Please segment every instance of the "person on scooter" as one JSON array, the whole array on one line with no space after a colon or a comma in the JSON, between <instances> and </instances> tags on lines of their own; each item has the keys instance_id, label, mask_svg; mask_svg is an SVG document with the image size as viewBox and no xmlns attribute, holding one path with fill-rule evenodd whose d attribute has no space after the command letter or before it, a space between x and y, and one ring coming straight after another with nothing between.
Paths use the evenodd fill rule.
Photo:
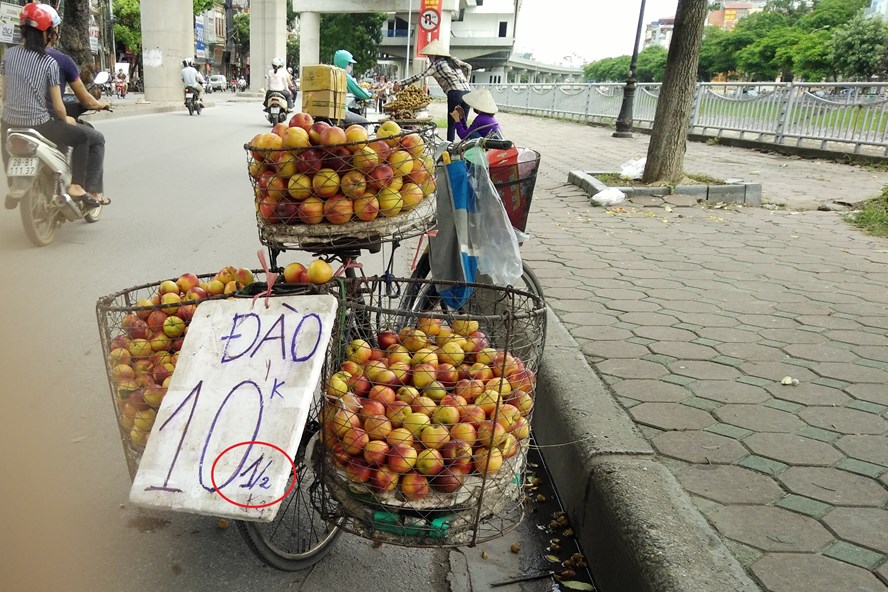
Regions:
<instances>
[{"instance_id":1,"label":"person on scooter","mask_svg":"<svg viewBox=\"0 0 888 592\"><path fill-rule=\"evenodd\" d=\"M87 90L80 78L78 67L71 57L55 48L60 36L61 19L51 5L43 8L52 15L53 27L46 51L58 64L60 72L60 88L70 87L77 101L65 101L65 94L63 98L69 118L87 134L89 147L85 190L95 202L104 205L110 204L110 200L103 195L103 170L105 147L105 139L102 133L91 126L80 123L76 121L84 110L103 110L108 108L108 103L103 100L97 100Z\"/></svg>"},{"instance_id":2,"label":"person on scooter","mask_svg":"<svg viewBox=\"0 0 888 592\"><path fill-rule=\"evenodd\" d=\"M266 73L267 87L265 101L266 105L271 92L279 92L287 98L288 109L293 110L293 96L290 91L291 81L291 77L285 68L283 68L284 62L280 57L272 58L271 69Z\"/></svg>"},{"instance_id":3,"label":"person on scooter","mask_svg":"<svg viewBox=\"0 0 888 592\"><path fill-rule=\"evenodd\" d=\"M343 49L335 51L333 61L335 66L346 71L347 85L347 92L355 97L355 101L366 101L372 99L372 94L359 85L352 75L353 66L356 62L350 52ZM347 110L345 116L345 125L358 124L364 124L369 123L367 119L359 115Z\"/></svg>"},{"instance_id":4,"label":"person on scooter","mask_svg":"<svg viewBox=\"0 0 888 592\"><path fill-rule=\"evenodd\" d=\"M195 92L198 103L203 106L202 96L203 90L204 78L194 66L192 58L187 58L182 61L183 65L181 72L181 78L185 87L190 88Z\"/></svg>"},{"instance_id":5,"label":"person on scooter","mask_svg":"<svg viewBox=\"0 0 888 592\"><path fill-rule=\"evenodd\" d=\"M85 132L77 125L69 123L61 94L59 66L55 60L45 52L54 28L52 15L41 4L29 3L24 6L20 14L22 44L7 48L0 63L0 74L3 78L2 94L4 107L0 129L2 133L2 148L4 164L8 163L9 155L5 145L5 137L10 128L24 127L34 129L54 143L72 148L71 162L72 182L67 188L68 194L73 200L95 205L85 188L88 157L88 139ZM7 201L6 206L16 207Z\"/></svg>"}]
</instances>

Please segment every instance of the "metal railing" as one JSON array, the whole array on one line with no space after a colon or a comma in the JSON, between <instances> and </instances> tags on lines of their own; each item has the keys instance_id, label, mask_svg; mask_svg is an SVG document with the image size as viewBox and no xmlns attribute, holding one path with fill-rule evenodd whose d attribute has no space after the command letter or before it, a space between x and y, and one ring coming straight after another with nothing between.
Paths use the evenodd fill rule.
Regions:
<instances>
[{"instance_id":1,"label":"metal railing","mask_svg":"<svg viewBox=\"0 0 888 592\"><path fill-rule=\"evenodd\" d=\"M698 83L688 131L719 137L751 138L761 142L846 151L850 148L856 154L879 151L888 157L888 84L878 83ZM624 85L619 83L569 83L565 84L477 84L489 89L501 110L594 123L616 121L622 101ZM661 84L639 84L634 98L633 119L636 128L652 128ZM443 93L437 85L431 85L432 96L443 97Z\"/></svg>"}]
</instances>

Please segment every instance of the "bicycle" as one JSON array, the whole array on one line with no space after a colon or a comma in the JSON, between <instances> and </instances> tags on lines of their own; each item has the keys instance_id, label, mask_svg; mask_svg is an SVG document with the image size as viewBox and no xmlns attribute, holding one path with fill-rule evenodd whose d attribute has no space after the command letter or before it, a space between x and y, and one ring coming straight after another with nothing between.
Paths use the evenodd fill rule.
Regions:
<instances>
[{"instance_id":1,"label":"bicycle","mask_svg":"<svg viewBox=\"0 0 888 592\"><path fill-rule=\"evenodd\" d=\"M515 164L495 164L490 167L491 177L497 176L499 180L493 183L506 207L506 211L514 228L522 234L526 227L530 205L540 161L540 152L528 149L519 149ZM453 160L460 159L469 150L475 147L492 150L508 150L513 148L513 143L508 140L479 138L440 146L436 162L436 173L441 179L447 174L444 165ZM433 283L421 285L416 284L416 290L405 295L404 307L409 310L429 310L438 307L445 307ZM522 270L521 283L513 287L544 299L543 289L534 271L522 260ZM415 279L432 279L430 247L427 247L417 261L411 277ZM508 172L515 173L510 175L499 174ZM545 338L545 323L543 327Z\"/></svg>"}]
</instances>

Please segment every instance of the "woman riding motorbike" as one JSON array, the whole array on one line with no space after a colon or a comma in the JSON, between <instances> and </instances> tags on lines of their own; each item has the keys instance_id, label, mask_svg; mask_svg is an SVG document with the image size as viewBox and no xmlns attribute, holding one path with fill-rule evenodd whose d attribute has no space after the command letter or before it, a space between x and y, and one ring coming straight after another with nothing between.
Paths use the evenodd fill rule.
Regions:
<instances>
[{"instance_id":1,"label":"woman riding motorbike","mask_svg":"<svg viewBox=\"0 0 888 592\"><path fill-rule=\"evenodd\" d=\"M265 100L266 105L271 92L279 92L287 98L288 109L293 109L293 96L289 89L291 78L287 70L283 68L283 60L278 57L274 57L271 64L272 67L266 75L267 83L267 90Z\"/></svg>"}]
</instances>

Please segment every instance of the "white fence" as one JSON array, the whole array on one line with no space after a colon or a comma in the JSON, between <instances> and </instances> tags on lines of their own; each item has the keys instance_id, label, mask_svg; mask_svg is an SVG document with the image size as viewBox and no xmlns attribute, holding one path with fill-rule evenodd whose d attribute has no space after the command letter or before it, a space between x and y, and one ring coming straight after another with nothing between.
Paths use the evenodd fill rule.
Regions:
<instances>
[{"instance_id":1,"label":"white fence","mask_svg":"<svg viewBox=\"0 0 888 592\"><path fill-rule=\"evenodd\" d=\"M689 131L715 136L730 136L777 144L812 147L832 150L888 154L888 85L876 83L698 83L689 125ZM615 122L621 107L624 85L615 83L567 84L497 84L475 85L488 88L502 111L523 113L588 122ZM633 105L633 124L640 128L652 128L661 84L638 84ZM443 97L441 89L435 85L431 88L433 95Z\"/></svg>"}]
</instances>

